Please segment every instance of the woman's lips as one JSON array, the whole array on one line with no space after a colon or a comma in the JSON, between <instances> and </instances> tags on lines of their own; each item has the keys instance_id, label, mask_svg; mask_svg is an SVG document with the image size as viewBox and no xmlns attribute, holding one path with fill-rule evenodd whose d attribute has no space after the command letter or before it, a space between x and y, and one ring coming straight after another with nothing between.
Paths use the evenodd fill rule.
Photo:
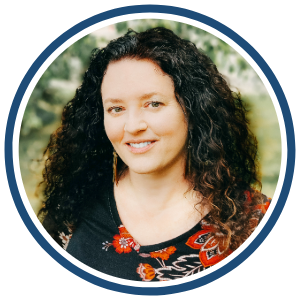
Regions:
<instances>
[{"instance_id":1,"label":"woman's lips","mask_svg":"<svg viewBox=\"0 0 300 300\"><path fill-rule=\"evenodd\" d=\"M131 152L137 154L141 154L146 152L152 148L156 142L157 141L147 141L147 143L146 142L138 143L127 143L125 144ZM140 145L140 147L138 148L131 145L131 144ZM141 145L142 144L146 144L145 146Z\"/></svg>"}]
</instances>

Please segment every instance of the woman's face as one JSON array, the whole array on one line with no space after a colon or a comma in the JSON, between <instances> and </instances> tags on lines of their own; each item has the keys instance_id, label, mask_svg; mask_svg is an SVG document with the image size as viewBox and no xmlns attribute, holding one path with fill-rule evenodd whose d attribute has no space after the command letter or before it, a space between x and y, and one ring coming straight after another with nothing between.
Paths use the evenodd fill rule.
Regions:
<instances>
[{"instance_id":1,"label":"woman's face","mask_svg":"<svg viewBox=\"0 0 300 300\"><path fill-rule=\"evenodd\" d=\"M148 60L123 59L109 64L101 86L101 91L104 109L104 122L106 133L115 150L131 171L141 174L147 174L160 172L175 165L180 165L185 159L185 146L187 138L187 123L182 109L176 99L174 92L174 87L172 79L163 73L159 66Z\"/></svg>"}]
</instances>

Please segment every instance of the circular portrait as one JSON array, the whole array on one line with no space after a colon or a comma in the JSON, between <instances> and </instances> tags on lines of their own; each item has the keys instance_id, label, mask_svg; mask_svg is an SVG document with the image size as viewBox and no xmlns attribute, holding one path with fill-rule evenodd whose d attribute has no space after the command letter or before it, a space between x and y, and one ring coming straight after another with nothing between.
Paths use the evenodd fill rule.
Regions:
<instances>
[{"instance_id":1,"label":"circular portrait","mask_svg":"<svg viewBox=\"0 0 300 300\"><path fill-rule=\"evenodd\" d=\"M40 78L31 95L25 111L20 132L19 151L21 173L27 196L33 209L46 231L57 244L78 261L99 272L122 279L151 282L175 280L197 274L216 265L236 251L254 232L266 213L276 188L281 162L281 140L278 120L273 103L261 79L245 59L227 43L206 31L180 22L157 19L141 19L117 23L93 32L74 43L56 58Z\"/></svg>"}]
</instances>

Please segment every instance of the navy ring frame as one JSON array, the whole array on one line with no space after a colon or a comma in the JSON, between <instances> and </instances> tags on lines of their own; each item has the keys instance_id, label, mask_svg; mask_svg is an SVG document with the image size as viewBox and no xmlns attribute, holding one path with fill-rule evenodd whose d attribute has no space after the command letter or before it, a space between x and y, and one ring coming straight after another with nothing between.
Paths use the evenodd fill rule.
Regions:
<instances>
[{"instance_id":1,"label":"navy ring frame","mask_svg":"<svg viewBox=\"0 0 300 300\"><path fill-rule=\"evenodd\" d=\"M291 116L287 101L279 83L268 65L255 49L234 31L217 21L199 13L189 10L172 6L156 5L137 5L118 8L98 14L79 23L65 32L50 44L40 55L32 65L24 77L17 91L11 107L7 123L5 139L5 158L7 177L11 193L18 211L24 223L32 235L42 248L46 251L59 263L64 267L78 276L94 284L104 288L120 292L139 295L164 295L187 291L207 284L221 277L235 268L251 255L259 246L271 231L278 219L286 202L292 181L294 171L295 159L295 143L294 130ZM134 287L111 282L97 277L81 269L70 262L60 254L52 247L38 230L29 216L21 199L14 172L12 142L15 122L19 107L26 89L39 68L52 53L66 41L73 36L84 29L99 22L119 16L134 14L136 13L161 13L180 16L201 22L216 29L230 38L246 51L254 60L262 70L272 86L279 102L284 119L286 131L287 143L287 162L285 176L280 196L271 216L262 230L247 248L236 257L224 266L213 272L195 280L177 285L160 287Z\"/></svg>"}]
</instances>

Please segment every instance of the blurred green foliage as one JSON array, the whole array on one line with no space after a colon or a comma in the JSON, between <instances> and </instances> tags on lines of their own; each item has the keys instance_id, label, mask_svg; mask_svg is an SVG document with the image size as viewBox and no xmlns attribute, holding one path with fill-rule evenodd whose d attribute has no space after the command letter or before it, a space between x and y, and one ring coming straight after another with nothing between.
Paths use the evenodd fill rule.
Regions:
<instances>
[{"instance_id":1,"label":"blurred green foliage","mask_svg":"<svg viewBox=\"0 0 300 300\"><path fill-rule=\"evenodd\" d=\"M87 35L72 45L59 55L44 73L41 77L31 95L24 114L21 130L21 135L28 135L34 130L38 130L44 126L56 121L58 116L55 112L55 106L62 106L66 104L66 101L70 100L76 90L69 90L67 83L65 90L62 91L58 82L64 83L73 82L80 82L84 73L88 66L92 49L97 47L96 38L91 35ZM52 105L54 109L50 109Z\"/></svg>"},{"instance_id":2,"label":"blurred green foliage","mask_svg":"<svg viewBox=\"0 0 300 300\"><path fill-rule=\"evenodd\" d=\"M110 40L122 35L130 28L138 32L155 27L160 26L170 29L182 38L192 41L198 48L203 50L213 61L229 83L234 91L241 91L243 100L250 109L251 128L258 138L259 144L259 157L263 188L262 191L269 196L273 196L278 178L281 160L281 145L279 125L274 107L268 94L259 77L245 59L230 46L222 40L203 30L184 23L158 19L144 19L121 22L99 30L84 37L73 44L57 57L41 77L32 93L26 108L22 122L19 148L21 172L27 195L35 211L39 210L41 202L35 194L36 187L41 178L42 163L38 163L35 159L41 159L43 150L46 145L50 135L59 125L61 113L64 106L74 96L76 88L80 85L83 75L88 66L91 52L95 47L104 47Z\"/></svg>"},{"instance_id":3,"label":"blurred green foliage","mask_svg":"<svg viewBox=\"0 0 300 300\"><path fill-rule=\"evenodd\" d=\"M142 20L134 20L117 23L116 26L117 32L121 35L125 33L130 28L138 32L144 31L154 27L164 27L171 30L180 37L192 41L196 45L198 49L202 49L212 60L217 66L219 68L229 67L231 71L240 73L250 67L249 65L235 50L222 40L207 32L199 28L183 23L159 19L146 19Z\"/></svg>"}]
</instances>

